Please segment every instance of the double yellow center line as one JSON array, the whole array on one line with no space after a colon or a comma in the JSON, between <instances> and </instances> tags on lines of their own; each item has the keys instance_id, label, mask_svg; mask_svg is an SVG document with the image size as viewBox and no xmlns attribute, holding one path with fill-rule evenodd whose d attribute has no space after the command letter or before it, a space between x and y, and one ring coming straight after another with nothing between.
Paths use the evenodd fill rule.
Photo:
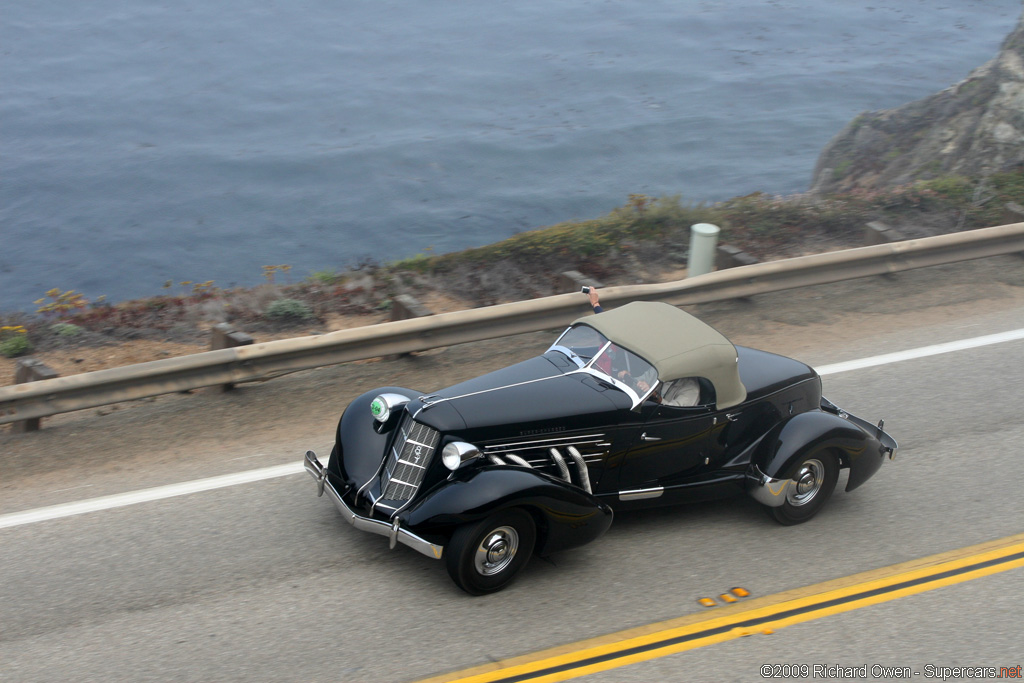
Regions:
<instances>
[{"instance_id":1,"label":"double yellow center line","mask_svg":"<svg viewBox=\"0 0 1024 683\"><path fill-rule=\"evenodd\" d=\"M754 634L770 632L787 626L853 610L1024 566L1024 533L1001 539L773 595L733 604L729 606L586 640L524 656L484 665L424 680L419 683L543 683L562 681Z\"/></svg>"}]
</instances>

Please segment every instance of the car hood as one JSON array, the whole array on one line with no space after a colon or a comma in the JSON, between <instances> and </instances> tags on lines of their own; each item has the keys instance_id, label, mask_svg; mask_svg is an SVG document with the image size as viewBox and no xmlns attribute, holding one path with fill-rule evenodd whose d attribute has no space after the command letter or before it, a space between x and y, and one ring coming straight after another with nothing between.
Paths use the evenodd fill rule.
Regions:
<instances>
[{"instance_id":1,"label":"car hood","mask_svg":"<svg viewBox=\"0 0 1024 683\"><path fill-rule=\"evenodd\" d=\"M423 408L416 413L416 420L445 433L457 432L469 440L479 437L489 438L584 428L607 423L607 414L630 409L630 398L623 392L585 372L579 372L575 365L556 352L550 352L544 356L537 357L447 388L423 399Z\"/></svg>"}]
</instances>

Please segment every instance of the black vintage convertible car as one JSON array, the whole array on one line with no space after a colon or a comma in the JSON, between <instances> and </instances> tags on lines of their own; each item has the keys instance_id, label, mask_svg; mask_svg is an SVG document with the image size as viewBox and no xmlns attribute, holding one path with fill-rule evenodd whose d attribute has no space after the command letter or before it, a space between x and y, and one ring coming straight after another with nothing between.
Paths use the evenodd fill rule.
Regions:
<instances>
[{"instance_id":1,"label":"black vintage convertible car","mask_svg":"<svg viewBox=\"0 0 1024 683\"><path fill-rule=\"evenodd\" d=\"M353 400L341 417L332 454L325 468L312 451L306 454L305 467L352 525L445 561L454 583L473 595L503 589L534 553L544 555L592 542L609 528L615 511L704 500L746 491L783 525L802 523L814 516L831 495L841 468L848 468L847 492L863 484L895 450L896 442L878 426L849 414L822 397L820 376L808 365L778 355L734 345L713 328L667 303L637 302L575 321L543 355L431 394L400 387L383 387Z\"/></svg>"}]
</instances>

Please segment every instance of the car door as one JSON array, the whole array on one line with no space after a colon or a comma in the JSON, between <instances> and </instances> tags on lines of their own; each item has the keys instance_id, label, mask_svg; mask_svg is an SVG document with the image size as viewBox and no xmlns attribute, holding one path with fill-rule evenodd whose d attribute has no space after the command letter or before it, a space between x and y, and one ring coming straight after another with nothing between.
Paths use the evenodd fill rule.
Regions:
<instances>
[{"instance_id":1,"label":"car door","mask_svg":"<svg viewBox=\"0 0 1024 683\"><path fill-rule=\"evenodd\" d=\"M649 496L654 498L658 488L665 489L686 483L687 479L699 473L704 467L708 458L709 437L715 424L715 416L711 406L676 407L647 401L642 410L646 415L640 435L625 455L619 480L619 492L638 492L633 497L641 500L644 496L643 491L649 491Z\"/></svg>"}]
</instances>

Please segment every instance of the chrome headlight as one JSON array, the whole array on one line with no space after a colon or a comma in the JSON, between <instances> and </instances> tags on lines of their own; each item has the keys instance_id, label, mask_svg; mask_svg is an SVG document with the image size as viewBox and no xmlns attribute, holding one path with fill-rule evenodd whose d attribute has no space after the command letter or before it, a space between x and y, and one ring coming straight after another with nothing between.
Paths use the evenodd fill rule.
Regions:
<instances>
[{"instance_id":1,"label":"chrome headlight","mask_svg":"<svg viewBox=\"0 0 1024 683\"><path fill-rule=\"evenodd\" d=\"M442 451L442 462L448 469L453 471L457 469L464 463L481 455L478 448L466 442L456 441L447 444Z\"/></svg>"},{"instance_id":2,"label":"chrome headlight","mask_svg":"<svg viewBox=\"0 0 1024 683\"><path fill-rule=\"evenodd\" d=\"M402 395L391 393L377 395L370 404L370 412L377 421L383 424L389 420L393 412L406 404L411 400L407 397Z\"/></svg>"}]
</instances>

